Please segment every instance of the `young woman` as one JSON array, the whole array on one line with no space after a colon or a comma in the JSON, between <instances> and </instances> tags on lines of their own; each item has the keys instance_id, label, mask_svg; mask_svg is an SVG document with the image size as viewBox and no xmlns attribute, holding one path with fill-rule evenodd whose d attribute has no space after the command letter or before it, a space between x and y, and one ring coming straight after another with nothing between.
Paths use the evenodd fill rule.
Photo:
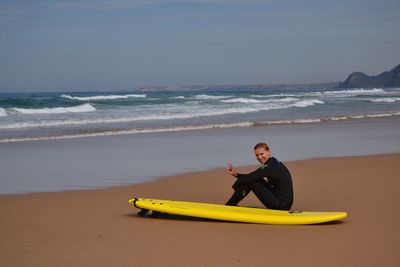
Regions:
<instances>
[{"instance_id":1,"label":"young woman","mask_svg":"<svg viewBox=\"0 0 400 267\"><path fill-rule=\"evenodd\" d=\"M271 151L266 143L259 143L254 148L256 158L262 165L256 170L247 174L242 174L238 173L231 163L228 163L227 173L238 179L233 185L234 193L225 205L235 206L243 199L244 199L251 190L265 206L270 209L285 210L289 210L293 203L293 190L291 174L284 164L279 161L275 158L271 156Z\"/></svg>"}]
</instances>

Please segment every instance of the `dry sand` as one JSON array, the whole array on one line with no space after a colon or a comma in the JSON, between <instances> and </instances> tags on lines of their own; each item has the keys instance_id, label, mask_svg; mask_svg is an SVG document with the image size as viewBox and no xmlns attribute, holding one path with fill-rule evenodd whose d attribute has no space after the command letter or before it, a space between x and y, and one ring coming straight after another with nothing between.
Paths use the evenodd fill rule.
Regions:
<instances>
[{"instance_id":1,"label":"dry sand","mask_svg":"<svg viewBox=\"0 0 400 267\"><path fill-rule=\"evenodd\" d=\"M302 226L284 226L221 222L192 219L163 219L141 218L136 215L138 210L127 203L128 199L134 197L146 197L215 203L224 203L230 195L233 178L226 174L223 169L179 175L144 184L100 190L77 191L0 196L0 266L400 266L400 218L398 205L400 201L400 154L316 159L285 163L291 171L294 180L295 198L293 209L316 211L348 211L349 217L337 223ZM241 205L260 206L256 198L251 194ZM243 173L255 167L239 168Z\"/></svg>"}]
</instances>

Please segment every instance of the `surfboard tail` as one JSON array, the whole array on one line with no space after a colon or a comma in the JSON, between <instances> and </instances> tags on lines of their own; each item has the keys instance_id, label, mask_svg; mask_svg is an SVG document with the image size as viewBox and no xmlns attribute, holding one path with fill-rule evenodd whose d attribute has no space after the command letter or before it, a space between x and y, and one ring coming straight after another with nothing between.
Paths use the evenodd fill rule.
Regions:
<instances>
[{"instance_id":1,"label":"surfboard tail","mask_svg":"<svg viewBox=\"0 0 400 267\"><path fill-rule=\"evenodd\" d=\"M135 198L131 199L127 202L132 205L133 205L137 208L140 208L138 207L137 207L136 203L138 199L139 198Z\"/></svg>"}]
</instances>

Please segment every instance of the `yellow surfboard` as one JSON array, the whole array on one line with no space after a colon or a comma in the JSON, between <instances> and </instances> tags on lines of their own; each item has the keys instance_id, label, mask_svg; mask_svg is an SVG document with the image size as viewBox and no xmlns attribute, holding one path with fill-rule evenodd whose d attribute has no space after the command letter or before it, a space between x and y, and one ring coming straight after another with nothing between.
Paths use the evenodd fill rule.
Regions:
<instances>
[{"instance_id":1,"label":"yellow surfboard","mask_svg":"<svg viewBox=\"0 0 400 267\"><path fill-rule=\"evenodd\" d=\"M274 210L263 208L255 208L231 206L203 203L166 200L162 200L142 198L129 199L129 203L142 210L142 214L148 211L195 217L218 220L249 223L270 224L297 225L306 224L316 224L339 220L340 220L348 216L346 212L322 212L300 211L288 211Z\"/></svg>"}]
</instances>

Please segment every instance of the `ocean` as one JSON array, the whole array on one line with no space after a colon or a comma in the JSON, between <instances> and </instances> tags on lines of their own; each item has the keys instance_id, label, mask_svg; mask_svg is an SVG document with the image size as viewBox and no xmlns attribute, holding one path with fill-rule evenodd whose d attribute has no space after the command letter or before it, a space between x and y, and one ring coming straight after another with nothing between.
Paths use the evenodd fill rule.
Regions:
<instances>
[{"instance_id":1,"label":"ocean","mask_svg":"<svg viewBox=\"0 0 400 267\"><path fill-rule=\"evenodd\" d=\"M325 121L352 120L359 120L371 118L400 116L400 88L346 89L318 88L270 89L248 88L242 89L236 87L232 88L201 90L145 91L136 90L120 92L68 92L46 93L0 93L0 143L74 138L159 132L169 132L217 128L247 127L261 125L321 123Z\"/></svg>"}]
</instances>

